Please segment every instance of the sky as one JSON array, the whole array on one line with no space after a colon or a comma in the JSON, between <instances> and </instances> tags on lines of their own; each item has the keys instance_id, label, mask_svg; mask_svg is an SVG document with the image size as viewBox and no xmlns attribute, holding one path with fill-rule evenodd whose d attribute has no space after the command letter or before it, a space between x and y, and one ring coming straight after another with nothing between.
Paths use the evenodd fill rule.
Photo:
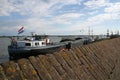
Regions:
<instances>
[{"instance_id":1,"label":"sky","mask_svg":"<svg viewBox=\"0 0 120 80\"><path fill-rule=\"evenodd\" d=\"M35 32L35 34L39 34L56 35L87 35L89 30L92 33L90 34L100 35L98 34L103 34L103 35L107 33L107 29L109 29L110 33L112 30L115 34L116 31L120 31L120 1L118 0L0 0L0 36L7 35L18 35L18 34L18 31L23 25L24 29L24 33L20 34L19 35L28 35L32 32Z\"/></svg>"}]
</instances>

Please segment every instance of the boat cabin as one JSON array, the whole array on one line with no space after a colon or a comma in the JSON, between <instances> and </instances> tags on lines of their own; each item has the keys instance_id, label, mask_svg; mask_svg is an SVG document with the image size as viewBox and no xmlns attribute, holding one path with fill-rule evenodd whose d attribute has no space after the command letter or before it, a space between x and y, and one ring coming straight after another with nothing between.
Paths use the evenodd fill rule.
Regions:
<instances>
[{"instance_id":1,"label":"boat cabin","mask_svg":"<svg viewBox=\"0 0 120 80\"><path fill-rule=\"evenodd\" d=\"M35 47L46 46L46 45L45 41L15 41L17 42L13 45L16 46L17 48L30 47Z\"/></svg>"},{"instance_id":2,"label":"boat cabin","mask_svg":"<svg viewBox=\"0 0 120 80\"><path fill-rule=\"evenodd\" d=\"M31 47L38 47L45 46L50 44L50 39L47 37L44 39L39 40L41 39L38 40L33 38L35 37L30 38L32 37L28 38L30 37L26 37L22 40L23 39L19 40L15 40L13 37L11 41L11 46L17 48Z\"/></svg>"}]
</instances>

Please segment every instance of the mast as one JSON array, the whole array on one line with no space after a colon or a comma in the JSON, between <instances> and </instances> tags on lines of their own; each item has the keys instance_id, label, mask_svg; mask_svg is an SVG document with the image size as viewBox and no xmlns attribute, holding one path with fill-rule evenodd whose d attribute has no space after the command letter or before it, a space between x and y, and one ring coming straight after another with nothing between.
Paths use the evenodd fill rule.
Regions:
<instances>
[{"instance_id":1,"label":"mast","mask_svg":"<svg viewBox=\"0 0 120 80\"><path fill-rule=\"evenodd\" d=\"M88 30L88 35L90 36L91 35L90 32L90 26Z\"/></svg>"},{"instance_id":2,"label":"mast","mask_svg":"<svg viewBox=\"0 0 120 80\"><path fill-rule=\"evenodd\" d=\"M109 37L109 29L107 29L107 37Z\"/></svg>"}]
</instances>

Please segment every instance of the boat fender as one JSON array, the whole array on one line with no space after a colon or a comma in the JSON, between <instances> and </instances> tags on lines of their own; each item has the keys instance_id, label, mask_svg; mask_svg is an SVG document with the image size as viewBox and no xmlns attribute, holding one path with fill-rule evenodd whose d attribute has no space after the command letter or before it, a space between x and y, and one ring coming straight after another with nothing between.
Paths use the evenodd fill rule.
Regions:
<instances>
[{"instance_id":1,"label":"boat fender","mask_svg":"<svg viewBox=\"0 0 120 80\"><path fill-rule=\"evenodd\" d=\"M67 49L66 48L62 48L61 51L66 51Z\"/></svg>"}]
</instances>

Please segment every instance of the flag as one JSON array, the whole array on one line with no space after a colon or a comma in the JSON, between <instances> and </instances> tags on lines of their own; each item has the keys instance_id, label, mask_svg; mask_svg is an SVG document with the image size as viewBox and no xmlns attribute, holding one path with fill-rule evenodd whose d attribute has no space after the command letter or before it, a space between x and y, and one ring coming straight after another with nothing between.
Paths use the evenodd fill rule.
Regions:
<instances>
[{"instance_id":1,"label":"flag","mask_svg":"<svg viewBox=\"0 0 120 80\"><path fill-rule=\"evenodd\" d=\"M20 34L24 32L24 27L22 27L18 30L18 34Z\"/></svg>"}]
</instances>

